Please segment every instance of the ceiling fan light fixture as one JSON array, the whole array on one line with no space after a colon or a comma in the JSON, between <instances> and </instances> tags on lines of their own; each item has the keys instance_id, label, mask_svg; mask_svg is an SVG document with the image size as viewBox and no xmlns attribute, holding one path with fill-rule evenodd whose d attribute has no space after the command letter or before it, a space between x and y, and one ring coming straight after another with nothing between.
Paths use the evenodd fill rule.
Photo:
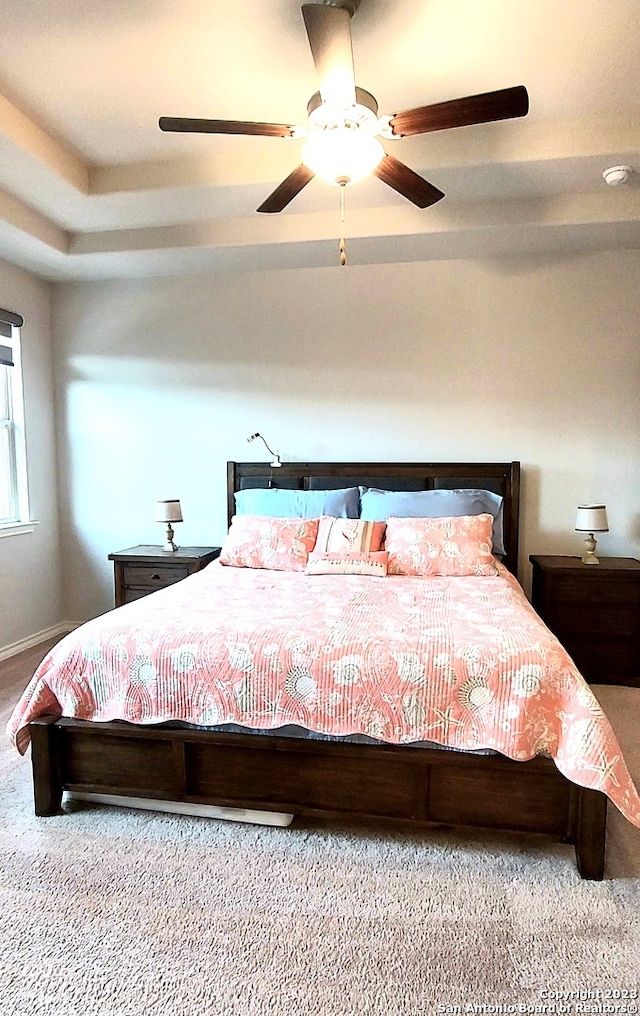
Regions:
<instances>
[{"instance_id":1,"label":"ceiling fan light fixture","mask_svg":"<svg viewBox=\"0 0 640 1016\"><path fill-rule=\"evenodd\" d=\"M308 138L302 149L302 161L312 172L327 182L337 186L356 183L370 174L380 163L384 155L384 151L381 142L376 138L348 128L339 128L315 134Z\"/></svg>"},{"instance_id":2,"label":"ceiling fan light fixture","mask_svg":"<svg viewBox=\"0 0 640 1016\"><path fill-rule=\"evenodd\" d=\"M160 117L160 130L214 134L231 134L299 139L307 136L301 161L256 210L260 213L282 212L316 175L340 189L342 220L344 224L344 199L346 186L372 174L418 208L427 208L444 198L444 192L399 160L385 152L376 135L388 140L526 116L529 110L529 97L525 85L520 85L399 111L390 115L378 116L378 103L373 95L355 83L350 20L362 0L316 0L301 4L301 12L319 87L307 104L308 125L254 121ZM627 167L613 167L619 174L621 183ZM341 264L345 253L343 236L340 244ZM614 178L607 183L620 182Z\"/></svg>"}]
</instances>

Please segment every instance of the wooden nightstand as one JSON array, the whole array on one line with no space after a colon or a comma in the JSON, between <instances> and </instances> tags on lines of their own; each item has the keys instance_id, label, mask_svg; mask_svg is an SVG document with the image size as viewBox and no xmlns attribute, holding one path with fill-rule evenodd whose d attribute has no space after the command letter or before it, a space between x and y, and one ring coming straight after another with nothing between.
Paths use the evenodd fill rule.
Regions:
<instances>
[{"instance_id":1,"label":"wooden nightstand","mask_svg":"<svg viewBox=\"0 0 640 1016\"><path fill-rule=\"evenodd\" d=\"M163 588L199 571L219 556L221 547L182 547L176 552L165 552L158 546L141 545L107 555L114 563L115 603L116 607L133 601L158 589Z\"/></svg>"},{"instance_id":2,"label":"wooden nightstand","mask_svg":"<svg viewBox=\"0 0 640 1016\"><path fill-rule=\"evenodd\" d=\"M531 555L530 560L533 567L532 604L542 619L558 638L570 654L583 675L590 682L640 687L640 561L632 558L600 558L600 565L583 565L579 557Z\"/></svg>"}]
</instances>

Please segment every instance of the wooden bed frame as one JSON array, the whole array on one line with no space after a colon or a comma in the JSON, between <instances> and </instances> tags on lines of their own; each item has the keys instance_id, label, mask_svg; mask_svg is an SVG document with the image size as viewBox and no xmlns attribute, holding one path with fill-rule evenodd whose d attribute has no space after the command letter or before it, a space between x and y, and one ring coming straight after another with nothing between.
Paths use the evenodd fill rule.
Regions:
<instances>
[{"instance_id":1,"label":"wooden bed frame","mask_svg":"<svg viewBox=\"0 0 640 1016\"><path fill-rule=\"evenodd\" d=\"M277 812L316 817L469 826L547 834L574 844L578 869L583 879L603 878L607 798L602 793L577 786L562 776L551 759L540 757L523 763L498 755L480 755L427 748L346 743L157 726L139 726L121 722L101 723L44 717L30 724L36 815L45 816L60 812L63 791ZM517 576L520 463L286 463L277 469L263 463L228 463L228 517L234 513L233 493L242 488L273 486L306 489L324 489L362 485L405 490L464 487L489 489L504 496L505 565Z\"/></svg>"}]
</instances>

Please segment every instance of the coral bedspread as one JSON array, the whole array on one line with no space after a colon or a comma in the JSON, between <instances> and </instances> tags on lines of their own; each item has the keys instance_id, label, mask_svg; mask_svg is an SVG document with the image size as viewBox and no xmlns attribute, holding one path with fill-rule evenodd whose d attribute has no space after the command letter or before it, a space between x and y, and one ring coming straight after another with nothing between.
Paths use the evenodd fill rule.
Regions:
<instances>
[{"instance_id":1,"label":"coral bedspread","mask_svg":"<svg viewBox=\"0 0 640 1016\"><path fill-rule=\"evenodd\" d=\"M462 749L491 748L519 761L547 752L564 775L578 784L604 791L628 819L640 827L640 802L613 731L593 694L562 647L533 611L517 581L500 564L498 576L434 577L309 576L304 573L232 568L216 563L177 584L94 619L62 639L41 664L14 711L7 730L21 752L27 750L29 721L45 713L103 721L118 719L139 723L179 720L205 725L235 722L250 728L272 729L291 723L332 735L363 733L393 744L427 740Z\"/></svg>"}]
</instances>

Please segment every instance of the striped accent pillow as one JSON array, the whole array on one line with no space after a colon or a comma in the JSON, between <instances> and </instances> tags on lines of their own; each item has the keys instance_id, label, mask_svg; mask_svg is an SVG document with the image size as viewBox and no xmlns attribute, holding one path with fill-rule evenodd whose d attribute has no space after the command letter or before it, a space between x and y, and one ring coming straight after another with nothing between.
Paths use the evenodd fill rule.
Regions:
<instances>
[{"instance_id":1,"label":"striped accent pillow","mask_svg":"<svg viewBox=\"0 0 640 1016\"><path fill-rule=\"evenodd\" d=\"M386 524L383 522L322 516L319 523L317 539L314 549L316 553L322 553L341 554L347 552L368 553L381 551Z\"/></svg>"}]
</instances>

